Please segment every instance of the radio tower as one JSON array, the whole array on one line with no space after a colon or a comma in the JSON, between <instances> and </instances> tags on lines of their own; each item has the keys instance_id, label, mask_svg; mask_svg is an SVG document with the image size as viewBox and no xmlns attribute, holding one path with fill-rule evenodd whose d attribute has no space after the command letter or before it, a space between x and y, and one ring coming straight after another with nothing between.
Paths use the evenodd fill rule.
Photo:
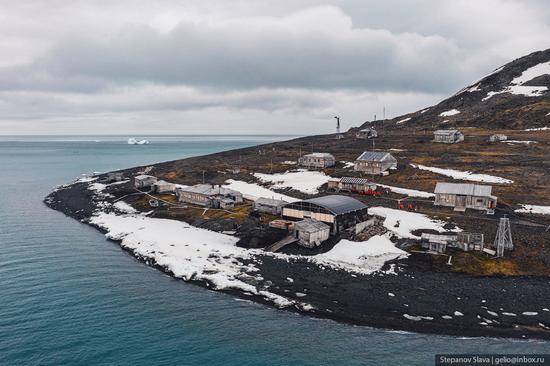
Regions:
<instances>
[{"instance_id":1,"label":"radio tower","mask_svg":"<svg viewBox=\"0 0 550 366\"><path fill-rule=\"evenodd\" d=\"M340 117L336 116L333 117L336 119L336 133L339 134L340 134Z\"/></svg>"},{"instance_id":2,"label":"radio tower","mask_svg":"<svg viewBox=\"0 0 550 366\"><path fill-rule=\"evenodd\" d=\"M505 216L500 219L496 236L494 242L494 246L497 251L497 257L504 257L504 250L513 250L513 244L509 219Z\"/></svg>"}]
</instances>

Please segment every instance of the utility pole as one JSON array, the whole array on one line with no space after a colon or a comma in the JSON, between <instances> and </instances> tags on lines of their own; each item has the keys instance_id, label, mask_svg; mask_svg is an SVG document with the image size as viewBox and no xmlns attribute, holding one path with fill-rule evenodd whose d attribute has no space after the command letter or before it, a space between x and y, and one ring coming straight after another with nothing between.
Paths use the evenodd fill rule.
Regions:
<instances>
[{"instance_id":1,"label":"utility pole","mask_svg":"<svg viewBox=\"0 0 550 366\"><path fill-rule=\"evenodd\" d=\"M202 174L202 183L205 184L205 172L203 169Z\"/></svg>"}]
</instances>

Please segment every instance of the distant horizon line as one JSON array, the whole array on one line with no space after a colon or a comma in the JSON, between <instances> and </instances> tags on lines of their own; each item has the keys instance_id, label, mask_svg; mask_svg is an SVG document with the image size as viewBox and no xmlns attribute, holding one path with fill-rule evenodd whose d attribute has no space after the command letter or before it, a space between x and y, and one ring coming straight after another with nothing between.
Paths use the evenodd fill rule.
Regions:
<instances>
[{"instance_id":1,"label":"distant horizon line","mask_svg":"<svg viewBox=\"0 0 550 366\"><path fill-rule=\"evenodd\" d=\"M259 133L251 134L132 134L134 135L126 134L1 134L0 132L0 137L56 137L79 136L111 136L131 138L132 137L152 137L187 136L304 136L307 134L263 134Z\"/></svg>"}]
</instances>

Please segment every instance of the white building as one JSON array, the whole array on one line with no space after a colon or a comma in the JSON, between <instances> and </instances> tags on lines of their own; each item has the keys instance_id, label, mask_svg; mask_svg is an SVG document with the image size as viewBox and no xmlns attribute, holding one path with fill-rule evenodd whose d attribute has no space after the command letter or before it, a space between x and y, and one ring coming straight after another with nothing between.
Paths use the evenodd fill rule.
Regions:
<instances>
[{"instance_id":1,"label":"white building","mask_svg":"<svg viewBox=\"0 0 550 366\"><path fill-rule=\"evenodd\" d=\"M259 212L266 213L274 215L280 215L282 211L283 206L289 203L283 200L274 199L270 198L260 197L253 203L253 209Z\"/></svg>"},{"instance_id":2,"label":"white building","mask_svg":"<svg viewBox=\"0 0 550 366\"><path fill-rule=\"evenodd\" d=\"M299 240L299 244L303 246L308 248L312 248L319 245L330 237L330 226L322 222L312 219L307 219L295 223L295 235Z\"/></svg>"},{"instance_id":3,"label":"white building","mask_svg":"<svg viewBox=\"0 0 550 366\"><path fill-rule=\"evenodd\" d=\"M434 142L445 143L456 143L460 142L464 140L464 136L463 133L457 130L436 130L438 131L434 131Z\"/></svg>"},{"instance_id":4,"label":"white building","mask_svg":"<svg viewBox=\"0 0 550 366\"><path fill-rule=\"evenodd\" d=\"M183 202L195 204L207 207L218 208L231 208L235 204L243 202L243 197L241 193L237 191L219 186L220 185L200 184L183 188L176 188L176 194L180 202Z\"/></svg>"},{"instance_id":5,"label":"white building","mask_svg":"<svg viewBox=\"0 0 550 366\"><path fill-rule=\"evenodd\" d=\"M389 169L397 169L397 159L389 153L385 152L365 151L355 160L354 170L368 174L379 175L387 175Z\"/></svg>"},{"instance_id":6,"label":"white building","mask_svg":"<svg viewBox=\"0 0 550 366\"><path fill-rule=\"evenodd\" d=\"M299 158L298 163L299 165L310 168L323 168L330 167L335 165L335 158L332 154L328 153L321 153L317 152L315 153L308 154Z\"/></svg>"},{"instance_id":7,"label":"white building","mask_svg":"<svg viewBox=\"0 0 550 366\"><path fill-rule=\"evenodd\" d=\"M497 202L497 197L492 195L492 186L481 185L466 183L445 183L437 182L435 190L435 199L434 204L437 206L442 206L453 207L455 211L464 211L468 208L471 209L492 211L496 208Z\"/></svg>"},{"instance_id":8,"label":"white building","mask_svg":"<svg viewBox=\"0 0 550 366\"><path fill-rule=\"evenodd\" d=\"M157 182L157 178L153 176L141 174L134 177L134 184L135 188L141 189L150 187L155 183Z\"/></svg>"}]
</instances>

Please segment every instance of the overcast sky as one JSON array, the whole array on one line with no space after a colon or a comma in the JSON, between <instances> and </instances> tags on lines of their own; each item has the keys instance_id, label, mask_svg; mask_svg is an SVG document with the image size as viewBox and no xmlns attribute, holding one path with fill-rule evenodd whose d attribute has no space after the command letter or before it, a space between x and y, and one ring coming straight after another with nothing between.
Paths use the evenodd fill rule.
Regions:
<instances>
[{"instance_id":1,"label":"overcast sky","mask_svg":"<svg viewBox=\"0 0 550 366\"><path fill-rule=\"evenodd\" d=\"M126 134L325 133L334 131L333 115L341 115L344 128L358 125L386 109L386 117L393 117L434 104L510 60L550 46L550 4L546 1L482 0L463 1L457 0L396 1L336 0L323 2L304 0L255 1L79 0L18 1L0 0L0 134Z\"/></svg>"}]
</instances>

